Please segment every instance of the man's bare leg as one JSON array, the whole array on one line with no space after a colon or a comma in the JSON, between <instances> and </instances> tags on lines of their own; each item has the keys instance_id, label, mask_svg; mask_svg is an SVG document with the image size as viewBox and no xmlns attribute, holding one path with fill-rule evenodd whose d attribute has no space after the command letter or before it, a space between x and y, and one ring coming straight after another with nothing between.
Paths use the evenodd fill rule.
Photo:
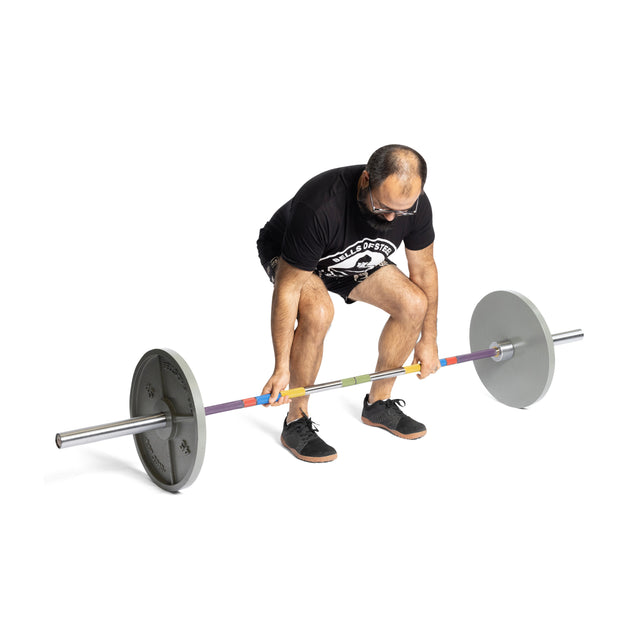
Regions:
<instances>
[{"instance_id":1,"label":"man's bare leg","mask_svg":"<svg viewBox=\"0 0 640 640\"><path fill-rule=\"evenodd\" d=\"M420 334L427 309L427 301L426 296L421 289L410 281L408 277L393 265L389 265L378 270L357 286L350 294L351 299L369 303L387 312L390 316L379 338L376 371L397 368L403 365L412 352ZM369 403L389 398L396 378L389 378L373 382L369 395Z\"/></svg>"},{"instance_id":2,"label":"man's bare leg","mask_svg":"<svg viewBox=\"0 0 640 640\"><path fill-rule=\"evenodd\" d=\"M324 340L333 319L334 309L328 291L318 276L314 274L305 285L301 292L299 307L298 322L294 335L290 358L290 388L306 387L314 384L322 361ZM303 412L309 416L308 406L309 396L293 398L290 403L287 423L302 417Z\"/></svg>"}]
</instances>

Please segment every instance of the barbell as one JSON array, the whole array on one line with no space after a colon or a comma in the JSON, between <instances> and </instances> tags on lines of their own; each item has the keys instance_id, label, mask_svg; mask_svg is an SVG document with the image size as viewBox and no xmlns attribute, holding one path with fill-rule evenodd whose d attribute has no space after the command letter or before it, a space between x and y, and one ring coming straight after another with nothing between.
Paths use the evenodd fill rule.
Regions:
<instances>
[{"instance_id":1,"label":"barbell","mask_svg":"<svg viewBox=\"0 0 640 640\"><path fill-rule=\"evenodd\" d=\"M133 434L140 459L151 480L165 491L176 492L192 484L198 476L204 459L206 436L206 416L247 407L268 404L270 395L266 394L204 407L195 377L182 357L173 351L165 349L154 349L143 355L134 371L130 394L130 419L56 434L55 443L59 449ZM441 367L473 361L478 375L485 387L498 401L512 407L524 408L541 399L551 384L555 366L554 349L555 345L582 339L584 335L580 329L551 335L543 317L531 301L521 294L511 291L495 291L485 296L476 306L470 322L470 353L440 360ZM283 390L281 394L293 398L420 371L420 365L416 364L310 386Z\"/></svg>"}]
</instances>

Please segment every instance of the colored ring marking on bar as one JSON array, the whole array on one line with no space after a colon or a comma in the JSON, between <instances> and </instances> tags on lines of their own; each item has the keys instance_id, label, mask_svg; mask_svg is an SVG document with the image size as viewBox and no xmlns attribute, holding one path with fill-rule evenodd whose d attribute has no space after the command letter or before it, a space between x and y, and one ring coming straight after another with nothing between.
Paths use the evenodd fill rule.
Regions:
<instances>
[{"instance_id":1,"label":"colored ring marking on bar","mask_svg":"<svg viewBox=\"0 0 640 640\"><path fill-rule=\"evenodd\" d=\"M419 364L416 364L412 365L403 367L406 373L408 374L413 373L417 373L421 371L421 365Z\"/></svg>"},{"instance_id":2,"label":"colored ring marking on bar","mask_svg":"<svg viewBox=\"0 0 640 640\"><path fill-rule=\"evenodd\" d=\"M306 393L306 389L303 387L299 387L295 388L282 391L282 395L285 395L291 398L303 397Z\"/></svg>"}]
</instances>

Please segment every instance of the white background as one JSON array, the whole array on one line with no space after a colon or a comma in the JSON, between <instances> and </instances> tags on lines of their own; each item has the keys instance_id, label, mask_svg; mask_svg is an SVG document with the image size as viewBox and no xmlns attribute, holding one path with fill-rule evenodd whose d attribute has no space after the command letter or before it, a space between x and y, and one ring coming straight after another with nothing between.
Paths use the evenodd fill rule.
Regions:
<instances>
[{"instance_id":1,"label":"white background","mask_svg":"<svg viewBox=\"0 0 640 640\"><path fill-rule=\"evenodd\" d=\"M637 24L629 2L321 2L127 2L2 2L0 14L0 204L2 216L3 466L2 623L14 629L7 637L138 638L356 637L379 638L638 638L640 596L637 329L639 125ZM278 444L284 410L250 409L208 418L207 455L197 483L177 496L161 491L147 479L130 437L58 452L55 432L127 417L130 378L139 357L151 347L172 347L191 364L207 405L259 394L273 366L269 327L270 288L256 257L258 228L309 178L325 169L364 162L379 145L407 143L424 153L430 167L426 191L433 204L440 281L439 340L441 357L466 352L469 317L477 301L495 288L521 291L536 303L553 332L582 327L586 340L557 349L555 381L544 399L524 412L504 407L485 392L471 364L444 370L423 383L412 376L397 382L394 392L429 429L426 439L408 443L358 421L364 386L313 398L312 416L340 457L329 465L309 465L297 461ZM382 313L335 299L336 311L319 382L373 371Z\"/></svg>"}]
</instances>

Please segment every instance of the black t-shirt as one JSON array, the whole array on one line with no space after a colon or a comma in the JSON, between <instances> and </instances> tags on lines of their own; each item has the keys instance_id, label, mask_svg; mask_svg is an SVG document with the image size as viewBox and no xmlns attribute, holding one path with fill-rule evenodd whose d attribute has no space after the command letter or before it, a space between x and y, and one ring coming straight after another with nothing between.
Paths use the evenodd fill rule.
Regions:
<instances>
[{"instance_id":1,"label":"black t-shirt","mask_svg":"<svg viewBox=\"0 0 640 640\"><path fill-rule=\"evenodd\" d=\"M290 201L281 207L261 230L258 245L261 256L267 259L280 255L292 266L308 271L317 271L321 278L328 280L339 277L356 276L370 270L391 256L403 242L408 250L420 250L430 245L434 240L431 205L425 193L421 194L416 215L396 217L388 230L379 231L368 225L359 208L357 201L357 184L365 165L357 165L326 171L307 182Z\"/></svg>"}]
</instances>

